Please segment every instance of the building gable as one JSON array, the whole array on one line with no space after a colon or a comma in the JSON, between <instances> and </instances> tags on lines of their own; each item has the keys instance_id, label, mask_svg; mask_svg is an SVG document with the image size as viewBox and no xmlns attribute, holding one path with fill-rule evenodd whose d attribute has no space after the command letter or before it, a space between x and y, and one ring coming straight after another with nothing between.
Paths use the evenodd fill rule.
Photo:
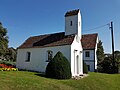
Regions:
<instances>
[{"instance_id":1,"label":"building gable","mask_svg":"<svg viewBox=\"0 0 120 90\"><path fill-rule=\"evenodd\" d=\"M98 35L97 33L93 34L88 34L82 35L82 41L81 39L83 49L95 49L97 41Z\"/></svg>"}]
</instances>

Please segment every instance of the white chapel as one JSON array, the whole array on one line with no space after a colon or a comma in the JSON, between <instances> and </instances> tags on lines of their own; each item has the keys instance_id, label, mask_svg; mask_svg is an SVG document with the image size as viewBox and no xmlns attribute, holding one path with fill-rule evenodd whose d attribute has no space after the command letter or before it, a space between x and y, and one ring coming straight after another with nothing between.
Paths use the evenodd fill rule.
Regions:
<instances>
[{"instance_id":1,"label":"white chapel","mask_svg":"<svg viewBox=\"0 0 120 90\"><path fill-rule=\"evenodd\" d=\"M64 56L68 59L70 63L72 76L77 76L81 74L83 74L83 59L86 64L87 64L89 72L90 71L95 71L97 68L97 54L96 56L98 39L98 35L97 33L91 34L81 35L81 14L79 9L75 10L69 11L65 13L65 32L61 32L49 34L42 35L29 37L25 42L18 47L17 56L17 60L16 64L17 68L21 69L30 70L34 71L45 72L47 64L48 64L51 59L55 56L58 51L62 52Z\"/></svg>"},{"instance_id":2,"label":"white chapel","mask_svg":"<svg viewBox=\"0 0 120 90\"><path fill-rule=\"evenodd\" d=\"M82 51L81 36L81 14L79 8L78 10L74 10L66 12L65 17L65 32L61 32L49 34L42 35L30 37L20 46L18 47L17 58L17 62L16 64L17 68L28 70L38 71L41 72L45 72L46 68L46 67L49 62L55 55L58 51L62 52L65 57L69 60L71 66L71 70L72 76L77 76L81 74L83 74L83 66Z\"/></svg>"}]
</instances>

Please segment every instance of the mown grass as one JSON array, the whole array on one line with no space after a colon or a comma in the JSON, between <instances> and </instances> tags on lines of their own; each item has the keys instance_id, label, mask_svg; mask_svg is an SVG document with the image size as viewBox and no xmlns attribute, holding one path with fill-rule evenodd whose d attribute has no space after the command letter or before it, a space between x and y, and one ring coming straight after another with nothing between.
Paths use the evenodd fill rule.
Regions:
<instances>
[{"instance_id":1,"label":"mown grass","mask_svg":"<svg viewBox=\"0 0 120 90\"><path fill-rule=\"evenodd\" d=\"M120 90L120 74L109 74L93 73L89 73L89 76L85 78L78 80L72 80L74 79L66 80L59 80L47 78L40 76L39 77L39 73L34 72L20 71L15 72L13 71L3 71L5 72L0 72L0 90Z\"/></svg>"}]
</instances>

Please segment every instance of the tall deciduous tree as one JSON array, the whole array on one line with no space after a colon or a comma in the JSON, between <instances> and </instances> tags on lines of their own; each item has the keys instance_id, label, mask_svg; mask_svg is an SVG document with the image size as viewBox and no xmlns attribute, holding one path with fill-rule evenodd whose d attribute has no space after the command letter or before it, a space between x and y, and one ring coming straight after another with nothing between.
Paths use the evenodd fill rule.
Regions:
<instances>
[{"instance_id":1,"label":"tall deciduous tree","mask_svg":"<svg viewBox=\"0 0 120 90\"><path fill-rule=\"evenodd\" d=\"M101 63L104 59L105 58L103 45L102 44L101 40L100 39L99 42L97 46L97 54L98 66L98 70L102 69L101 68Z\"/></svg>"},{"instance_id":2,"label":"tall deciduous tree","mask_svg":"<svg viewBox=\"0 0 120 90\"><path fill-rule=\"evenodd\" d=\"M8 46L8 42L7 29L3 27L1 21L0 24L0 56L4 56L6 53Z\"/></svg>"}]
</instances>

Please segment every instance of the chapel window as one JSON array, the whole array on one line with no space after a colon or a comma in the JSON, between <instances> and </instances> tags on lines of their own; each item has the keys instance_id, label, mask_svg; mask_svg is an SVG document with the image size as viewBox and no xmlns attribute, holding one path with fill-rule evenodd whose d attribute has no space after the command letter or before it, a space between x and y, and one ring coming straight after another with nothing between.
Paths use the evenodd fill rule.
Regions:
<instances>
[{"instance_id":1,"label":"chapel window","mask_svg":"<svg viewBox=\"0 0 120 90\"><path fill-rule=\"evenodd\" d=\"M47 62L51 61L53 57L53 51L49 50L47 52Z\"/></svg>"},{"instance_id":2,"label":"chapel window","mask_svg":"<svg viewBox=\"0 0 120 90\"><path fill-rule=\"evenodd\" d=\"M26 62L30 62L31 53L29 52L27 52L26 55Z\"/></svg>"},{"instance_id":3,"label":"chapel window","mask_svg":"<svg viewBox=\"0 0 120 90\"><path fill-rule=\"evenodd\" d=\"M70 21L70 25L71 27L73 23L71 22L73 21Z\"/></svg>"}]
</instances>

